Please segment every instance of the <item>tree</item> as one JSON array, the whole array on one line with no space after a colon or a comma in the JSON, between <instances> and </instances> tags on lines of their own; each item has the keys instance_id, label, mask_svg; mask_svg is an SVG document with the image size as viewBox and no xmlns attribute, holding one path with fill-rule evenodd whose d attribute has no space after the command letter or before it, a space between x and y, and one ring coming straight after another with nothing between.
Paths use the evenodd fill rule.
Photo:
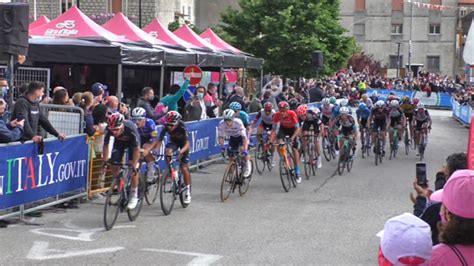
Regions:
<instances>
[{"instance_id":1,"label":"tree","mask_svg":"<svg viewBox=\"0 0 474 266\"><path fill-rule=\"evenodd\" d=\"M331 74L345 66L355 47L354 38L345 35L345 29L339 24L339 0L239 0L241 11L234 10L229 8L222 14L222 30L232 37L226 40L243 50L265 59L265 68L271 72L285 75L289 77L307 76L314 76L315 71L311 66L311 55L313 51L320 50L324 53L324 66L320 73L325 74Z\"/></svg>"},{"instance_id":2,"label":"tree","mask_svg":"<svg viewBox=\"0 0 474 266\"><path fill-rule=\"evenodd\" d=\"M359 53L355 53L349 60L348 63L348 67L352 66L354 72L361 72L368 67L369 73L376 73L380 74L382 70L382 62L381 60L377 60L372 56L374 55L367 55L363 52Z\"/></svg>"}]
</instances>

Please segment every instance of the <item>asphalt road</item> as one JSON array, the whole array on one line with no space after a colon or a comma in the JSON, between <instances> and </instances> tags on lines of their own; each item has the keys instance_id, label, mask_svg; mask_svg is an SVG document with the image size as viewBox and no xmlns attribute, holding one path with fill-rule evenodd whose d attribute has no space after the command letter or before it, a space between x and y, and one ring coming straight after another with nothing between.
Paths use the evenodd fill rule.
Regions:
<instances>
[{"instance_id":1,"label":"asphalt road","mask_svg":"<svg viewBox=\"0 0 474 266\"><path fill-rule=\"evenodd\" d=\"M158 264L162 265L191 264L304 264L327 265L376 265L379 239L374 235L382 228L385 221L392 216L412 211L412 205L409 199L417 159L413 152L409 156L401 155L394 161L385 160L381 166L375 167L373 159L362 159L359 155L350 174L332 176L336 168L335 162L325 162L315 177L287 193L283 192L277 169L259 176L256 172L249 191L243 198L234 193L226 203L220 202L219 191L224 165L216 163L193 174L193 201L187 209L182 209L178 202L170 216L163 216L158 201L152 206L145 206L136 222L129 222L125 213L120 214L115 228L110 232L103 231L101 202L81 204L79 209L45 213L44 217L34 220L45 225L39 226L14 225L0 231L0 265L25 264L63 265L96 264L135 265ZM449 154L466 150L468 131L450 117L450 112L432 110L434 122L427 150L428 175L433 182L435 173L442 165Z\"/></svg>"}]
</instances>

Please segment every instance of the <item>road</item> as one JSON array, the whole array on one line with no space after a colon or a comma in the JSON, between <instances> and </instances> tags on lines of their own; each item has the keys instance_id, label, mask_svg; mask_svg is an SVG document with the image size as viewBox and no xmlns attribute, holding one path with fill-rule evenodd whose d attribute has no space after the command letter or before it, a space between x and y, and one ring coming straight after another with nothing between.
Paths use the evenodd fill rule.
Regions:
<instances>
[{"instance_id":1,"label":"road","mask_svg":"<svg viewBox=\"0 0 474 266\"><path fill-rule=\"evenodd\" d=\"M227 202L221 203L219 196L220 181L225 165L217 163L193 173L193 201L187 209L182 209L178 202L170 216L163 216L158 201L152 206L145 206L136 222L128 222L126 214L120 214L115 228L108 232L103 231L101 202L82 204L79 209L73 209L66 212L46 212L44 216L34 221L45 224L41 226L14 225L1 230L0 265L23 264L55 264L68 265L91 264L141 265L150 264L305 264L328 265L376 265L379 239L375 236L387 219L400 213L413 211L409 196L414 178L416 157L412 152L409 156L401 155L394 161L385 160L381 166L375 167L373 159L356 158L352 173L331 177L336 167L335 162L325 162L315 177L287 193L283 191L277 170L260 176L256 172L248 193L243 198L234 193ZM468 131L450 117L450 112L432 110L434 121L426 156L429 176L433 182L435 174L449 154L466 150Z\"/></svg>"}]
</instances>

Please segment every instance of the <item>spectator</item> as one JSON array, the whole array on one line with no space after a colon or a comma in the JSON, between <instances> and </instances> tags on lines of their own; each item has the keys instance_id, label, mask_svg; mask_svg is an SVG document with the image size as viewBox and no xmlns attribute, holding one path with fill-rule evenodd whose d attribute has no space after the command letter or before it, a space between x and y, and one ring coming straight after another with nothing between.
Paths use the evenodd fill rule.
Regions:
<instances>
[{"instance_id":1,"label":"spectator","mask_svg":"<svg viewBox=\"0 0 474 266\"><path fill-rule=\"evenodd\" d=\"M9 88L8 81L6 79L2 78L0 78L0 98L6 99L8 95Z\"/></svg>"},{"instance_id":2,"label":"spectator","mask_svg":"<svg viewBox=\"0 0 474 266\"><path fill-rule=\"evenodd\" d=\"M68 105L70 104L67 90L61 87L61 88L54 91L53 95L53 99L52 103L58 105Z\"/></svg>"},{"instance_id":3,"label":"spectator","mask_svg":"<svg viewBox=\"0 0 474 266\"><path fill-rule=\"evenodd\" d=\"M39 143L43 141L43 137L39 133L39 125L46 130L46 131L62 140L66 136L62 133L58 133L45 116L44 116L39 104L44 92L44 84L37 82L31 82L26 93L19 97L14 107L12 119L23 120L24 118L24 133L21 139L22 141L32 140L36 143Z\"/></svg>"},{"instance_id":4,"label":"spectator","mask_svg":"<svg viewBox=\"0 0 474 266\"><path fill-rule=\"evenodd\" d=\"M11 121L7 124L5 120L2 118L4 118L4 114L7 107L7 104L4 99L0 98L0 143L6 143L18 141L22 136L23 132L24 120L17 121L19 120L16 119Z\"/></svg>"},{"instance_id":5,"label":"spectator","mask_svg":"<svg viewBox=\"0 0 474 266\"><path fill-rule=\"evenodd\" d=\"M249 113L257 112L260 111L263 107L262 105L263 95L260 91L259 93L257 93L255 98L254 98L250 104L249 109Z\"/></svg>"},{"instance_id":6,"label":"spectator","mask_svg":"<svg viewBox=\"0 0 474 266\"><path fill-rule=\"evenodd\" d=\"M124 115L126 119L129 119L129 109L124 103L120 103L117 97L112 95L113 96L108 96L106 100L107 112L108 116L109 115L115 112L119 112Z\"/></svg>"},{"instance_id":7,"label":"spectator","mask_svg":"<svg viewBox=\"0 0 474 266\"><path fill-rule=\"evenodd\" d=\"M186 113L187 121L189 121L202 120L207 118L206 105L205 107L204 98L205 89L203 86L199 86L196 90L196 94L190 102L186 104L185 110L186 108Z\"/></svg>"},{"instance_id":8,"label":"spectator","mask_svg":"<svg viewBox=\"0 0 474 266\"><path fill-rule=\"evenodd\" d=\"M432 252L432 247L431 234L429 225L417 217L409 213L404 213L404 214L391 218L386 222L382 231L377 234L380 239L380 246L378 254L378 261L380 266L403 265L408 265L412 266L419 265L424 265L431 258Z\"/></svg>"},{"instance_id":9,"label":"spectator","mask_svg":"<svg viewBox=\"0 0 474 266\"><path fill-rule=\"evenodd\" d=\"M322 83L318 82L317 85L309 90L309 102L320 102L325 96L325 94L321 88Z\"/></svg>"},{"instance_id":10,"label":"spectator","mask_svg":"<svg viewBox=\"0 0 474 266\"><path fill-rule=\"evenodd\" d=\"M242 87L238 86L237 85L234 89L234 91L235 93L228 98L226 102L227 103L227 107L230 103L235 102L237 102L241 104L242 108L243 109L241 110L246 112L246 106L244 98L244 91Z\"/></svg>"},{"instance_id":11,"label":"spectator","mask_svg":"<svg viewBox=\"0 0 474 266\"><path fill-rule=\"evenodd\" d=\"M105 91L106 91L108 87L102 83L96 82L91 87L91 91L94 97L94 103L93 105L95 106L103 103L103 99L105 95Z\"/></svg>"},{"instance_id":12,"label":"spectator","mask_svg":"<svg viewBox=\"0 0 474 266\"><path fill-rule=\"evenodd\" d=\"M207 116L210 118L214 118L218 116L218 108L221 104L221 103L218 98L217 86L213 83L209 83L207 88L207 92L205 96L204 97L204 101L206 106Z\"/></svg>"},{"instance_id":13,"label":"spectator","mask_svg":"<svg viewBox=\"0 0 474 266\"><path fill-rule=\"evenodd\" d=\"M82 94L84 93L80 92L77 92L73 95L72 99L74 106L79 106L80 103L82 99Z\"/></svg>"},{"instance_id":14,"label":"spectator","mask_svg":"<svg viewBox=\"0 0 474 266\"><path fill-rule=\"evenodd\" d=\"M154 92L153 88L149 87L144 87L142 91L142 97L138 99L137 107L142 107L146 112L146 117L156 122L159 118L154 112L154 110L152 106L151 107L151 102L154 98Z\"/></svg>"},{"instance_id":15,"label":"spectator","mask_svg":"<svg viewBox=\"0 0 474 266\"><path fill-rule=\"evenodd\" d=\"M474 170L458 170L451 176L442 190L439 190L431 195L431 200L435 201L442 202L441 213L440 211L441 221L439 239L441 243L433 247L433 255L429 265L474 265Z\"/></svg>"},{"instance_id":16,"label":"spectator","mask_svg":"<svg viewBox=\"0 0 474 266\"><path fill-rule=\"evenodd\" d=\"M79 107L80 106L84 111L85 131L85 133L89 136L93 136L95 132L97 125L95 128L94 123L94 122L92 114L93 100L94 102L93 95L91 92L84 92L82 95L80 103Z\"/></svg>"},{"instance_id":17,"label":"spectator","mask_svg":"<svg viewBox=\"0 0 474 266\"><path fill-rule=\"evenodd\" d=\"M170 93L162 98L160 101L162 103L166 106L168 107L168 111L178 111L178 101L181 99L188 88L189 84L189 80L185 80L182 86L180 88L179 85L175 84L170 88Z\"/></svg>"},{"instance_id":18,"label":"spectator","mask_svg":"<svg viewBox=\"0 0 474 266\"><path fill-rule=\"evenodd\" d=\"M438 237L438 223L440 222L440 218L439 213L440 213L441 203L434 203L427 205L427 199L432 192L426 187L422 187L418 185L415 180L413 185L417 193L416 199L411 199L415 202L414 209L414 214L422 219L430 225L432 233L432 241L434 245L439 244ZM466 153L454 153L447 157L445 165L436 175L435 184L435 191L443 188L447 180L455 171L467 168L466 167Z\"/></svg>"}]
</instances>

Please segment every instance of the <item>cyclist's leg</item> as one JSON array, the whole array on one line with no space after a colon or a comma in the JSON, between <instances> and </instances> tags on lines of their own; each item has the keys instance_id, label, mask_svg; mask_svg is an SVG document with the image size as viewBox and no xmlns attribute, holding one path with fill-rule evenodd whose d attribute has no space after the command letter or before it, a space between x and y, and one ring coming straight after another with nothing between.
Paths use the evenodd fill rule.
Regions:
<instances>
[{"instance_id":1,"label":"cyclist's leg","mask_svg":"<svg viewBox=\"0 0 474 266\"><path fill-rule=\"evenodd\" d=\"M183 154L180 160L180 168L184 178L184 182L186 186L190 186L191 182L191 176L189 170L188 161L189 163L189 152L185 152L187 153Z\"/></svg>"},{"instance_id":2,"label":"cyclist's leg","mask_svg":"<svg viewBox=\"0 0 474 266\"><path fill-rule=\"evenodd\" d=\"M256 135L258 143L261 144L263 144L263 140L262 136L263 134L264 128L262 124L260 124L257 129L257 135Z\"/></svg>"}]
</instances>

